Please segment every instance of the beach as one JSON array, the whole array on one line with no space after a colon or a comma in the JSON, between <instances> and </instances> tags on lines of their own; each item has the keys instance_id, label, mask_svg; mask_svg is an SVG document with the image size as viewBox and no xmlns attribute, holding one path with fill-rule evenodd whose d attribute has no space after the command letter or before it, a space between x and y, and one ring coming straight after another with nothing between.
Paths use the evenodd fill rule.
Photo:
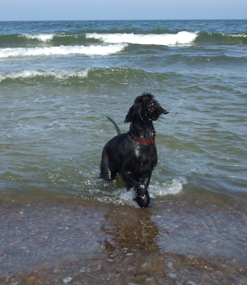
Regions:
<instances>
[{"instance_id":1,"label":"beach","mask_svg":"<svg viewBox=\"0 0 247 285\"><path fill-rule=\"evenodd\" d=\"M55 200L51 203L37 197L31 204L12 202L1 205L1 265L0 278L1 284L97 284L101 283L116 284L245 284L247 275L246 254L246 200L237 200L221 195L213 194L203 197L194 194L187 197L169 197L166 201L155 203L147 210L141 210L137 208L111 205L94 202L67 201Z\"/></svg>"}]
</instances>

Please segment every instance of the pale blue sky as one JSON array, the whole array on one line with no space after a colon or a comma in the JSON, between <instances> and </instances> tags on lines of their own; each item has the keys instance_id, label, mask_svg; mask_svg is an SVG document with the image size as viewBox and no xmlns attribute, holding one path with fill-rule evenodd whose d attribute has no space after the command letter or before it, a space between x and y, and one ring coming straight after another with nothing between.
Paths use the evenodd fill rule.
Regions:
<instances>
[{"instance_id":1,"label":"pale blue sky","mask_svg":"<svg viewBox=\"0 0 247 285\"><path fill-rule=\"evenodd\" d=\"M247 19L247 0L208 0L204 1L194 0L119 0L0 0L0 21L27 20L99 20L152 19L228 19Z\"/></svg>"}]
</instances>

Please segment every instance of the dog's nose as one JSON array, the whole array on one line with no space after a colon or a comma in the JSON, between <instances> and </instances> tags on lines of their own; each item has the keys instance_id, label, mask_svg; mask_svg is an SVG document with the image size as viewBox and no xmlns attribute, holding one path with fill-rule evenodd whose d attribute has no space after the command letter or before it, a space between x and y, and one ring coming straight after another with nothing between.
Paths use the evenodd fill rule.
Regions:
<instances>
[{"instance_id":1,"label":"dog's nose","mask_svg":"<svg viewBox=\"0 0 247 285\"><path fill-rule=\"evenodd\" d=\"M167 110L163 109L162 114L168 114L169 112Z\"/></svg>"}]
</instances>

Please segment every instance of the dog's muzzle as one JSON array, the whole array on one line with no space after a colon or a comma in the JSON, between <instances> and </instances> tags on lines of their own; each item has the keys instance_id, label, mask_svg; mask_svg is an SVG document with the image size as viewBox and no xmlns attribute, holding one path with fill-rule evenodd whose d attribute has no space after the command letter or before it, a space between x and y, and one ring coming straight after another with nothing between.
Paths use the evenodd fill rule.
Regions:
<instances>
[{"instance_id":1,"label":"dog's muzzle","mask_svg":"<svg viewBox=\"0 0 247 285\"><path fill-rule=\"evenodd\" d=\"M169 112L161 107L160 107L152 113L151 118L152 121L156 121L162 114L168 114Z\"/></svg>"}]
</instances>

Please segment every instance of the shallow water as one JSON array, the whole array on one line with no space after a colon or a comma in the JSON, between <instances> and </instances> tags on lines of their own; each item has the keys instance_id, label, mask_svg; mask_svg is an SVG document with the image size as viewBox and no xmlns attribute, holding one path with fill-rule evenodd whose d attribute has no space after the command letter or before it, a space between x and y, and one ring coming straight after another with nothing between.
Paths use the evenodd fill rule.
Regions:
<instances>
[{"instance_id":1,"label":"shallow water","mask_svg":"<svg viewBox=\"0 0 247 285\"><path fill-rule=\"evenodd\" d=\"M129 206L118 206L98 202L45 198L37 196L29 204L6 200L0 205L1 219L1 226L0 261L1 265L0 276L0 284L97 284L101 283L122 284L245 284L247 276L247 255L246 198L237 200L220 194L199 195L192 192L189 196L170 196L164 201L155 202L148 210L142 210Z\"/></svg>"},{"instance_id":2,"label":"shallow water","mask_svg":"<svg viewBox=\"0 0 247 285\"><path fill-rule=\"evenodd\" d=\"M247 173L246 169L247 69L246 37L247 21L84 21L78 22L0 22L0 150L1 156L0 177L1 224L0 239L0 281L4 284L70 284L92 283L133 284L242 284L246 284L246 205ZM151 206L148 210L140 210L133 201L134 191L127 192L121 177L110 183L98 179L102 148L116 133L114 127L105 117L110 116L117 122L122 132L128 131L129 125L122 123L135 98L143 92L151 92L165 109L171 112L154 123L157 134L156 139L159 160L150 183Z\"/></svg>"}]
</instances>

